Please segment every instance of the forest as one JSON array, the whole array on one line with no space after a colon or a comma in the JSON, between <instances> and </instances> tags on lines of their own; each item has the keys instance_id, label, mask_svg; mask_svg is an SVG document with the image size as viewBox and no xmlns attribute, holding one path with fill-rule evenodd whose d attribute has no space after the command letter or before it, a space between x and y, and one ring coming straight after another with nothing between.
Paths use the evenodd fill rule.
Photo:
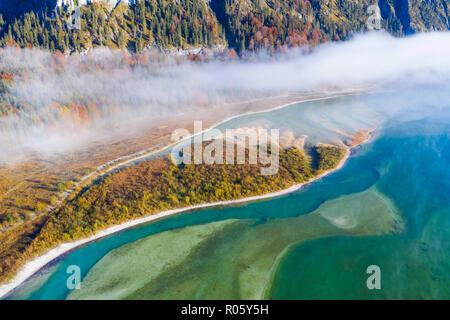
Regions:
<instances>
[{"instance_id":1,"label":"forest","mask_svg":"<svg viewBox=\"0 0 450 320\"><path fill-rule=\"evenodd\" d=\"M192 0L185 1L164 0L140 0L129 6L120 3L112 8L101 2L97 2L81 7L81 30L67 27L67 21L73 12L71 8L62 6L57 8L45 7L13 17L0 16L0 46L17 45L24 47L38 47L65 53L82 52L97 46L105 46L115 49L127 49L133 52L140 52L145 48L159 48L164 50L202 48L210 48L219 51L227 48L242 55L262 49L271 52L283 52L287 48L298 47L309 48L323 42L346 40L354 33L368 30L367 22L370 15L369 6L374 4L369 0L352 1L338 0ZM394 35L401 36L421 31L442 30L449 30L449 14L447 8L450 0L445 0L440 4L415 0L404 2L385 0L378 2L382 28Z\"/></svg>"},{"instance_id":2,"label":"forest","mask_svg":"<svg viewBox=\"0 0 450 320\"><path fill-rule=\"evenodd\" d=\"M0 17L0 42L2 46L17 44L21 47L38 47L54 51L58 50L65 53L85 51L96 46L106 46L115 49L121 49L126 48L134 52L140 52L143 48L148 46L165 48L175 47L184 48L191 46L214 46L223 43L223 36L222 27L218 24L211 11L204 1L199 0L178 2L174 1L141 0L130 7L120 4L112 10L104 3L95 3L81 7L81 29L72 29L66 24L73 12L68 8L60 7L51 12L47 10L39 13L29 12L11 22L7 26L4 19Z\"/></svg>"},{"instance_id":3,"label":"forest","mask_svg":"<svg viewBox=\"0 0 450 320\"><path fill-rule=\"evenodd\" d=\"M322 145L317 145L314 149L317 155L318 162L317 169L318 172L322 172L336 167L340 162L345 155L345 149L332 146Z\"/></svg>"}]
</instances>

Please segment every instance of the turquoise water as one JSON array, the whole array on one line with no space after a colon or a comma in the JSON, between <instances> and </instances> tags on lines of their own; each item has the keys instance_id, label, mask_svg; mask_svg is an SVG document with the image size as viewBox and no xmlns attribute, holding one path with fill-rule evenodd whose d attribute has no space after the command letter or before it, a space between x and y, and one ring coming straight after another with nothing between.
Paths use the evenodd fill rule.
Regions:
<instances>
[{"instance_id":1,"label":"turquoise water","mask_svg":"<svg viewBox=\"0 0 450 320\"><path fill-rule=\"evenodd\" d=\"M387 130L383 137L374 143L369 154L359 159L381 173L377 182L379 190L391 198L400 209L406 221L406 228L403 234L361 238L340 237L316 240L295 247L285 259L275 279L271 293L271 298L282 299L340 298L351 299L363 298L402 299L450 299L450 167L450 126L448 120L425 120L401 124ZM368 291L365 285L366 274L364 266L379 265L382 272L382 290ZM431 127L434 132L427 134Z\"/></svg>"},{"instance_id":2,"label":"turquoise water","mask_svg":"<svg viewBox=\"0 0 450 320\"><path fill-rule=\"evenodd\" d=\"M346 99L335 102L344 106L364 106L368 112L350 117L353 121L345 122L343 114L335 113L324 127L323 113L317 120L324 128L307 128L309 135L328 130L339 122L346 124L338 128L356 129L363 123L381 126L372 142L358 148L343 169L299 191L279 198L242 205L189 212L137 227L92 243L69 253L19 288L8 298L27 299L101 298L111 293L109 297L123 299L206 298L339 299L450 299L450 118L446 108L437 108L427 112L396 112L392 117L392 110L376 110L372 107L380 102L375 97ZM71 265L79 265L83 278L82 289L71 292L66 288L66 268ZM368 290L366 268L377 264L381 270L381 290ZM301 126L293 119L296 107L284 114L292 123L288 127L301 134ZM282 111L264 115L273 125L283 121ZM331 108L334 104L321 102L308 107ZM317 109L302 112L301 119L309 114L309 122ZM254 124L259 116L253 116L245 123ZM397 100L391 98L386 105L394 105ZM156 264L154 256L161 257ZM163 253L172 251L174 256Z\"/></svg>"}]
</instances>

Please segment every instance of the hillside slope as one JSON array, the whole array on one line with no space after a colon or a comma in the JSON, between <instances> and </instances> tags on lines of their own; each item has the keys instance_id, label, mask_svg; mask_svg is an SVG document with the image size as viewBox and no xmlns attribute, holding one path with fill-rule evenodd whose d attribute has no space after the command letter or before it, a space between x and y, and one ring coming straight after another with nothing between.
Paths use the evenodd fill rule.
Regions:
<instances>
[{"instance_id":1,"label":"hillside slope","mask_svg":"<svg viewBox=\"0 0 450 320\"><path fill-rule=\"evenodd\" d=\"M72 30L66 26L70 14L66 4L74 0L17 0L13 6L8 0L0 0L0 13L4 16L0 21L0 42L2 46L15 43L21 46L37 46L53 50L59 50L67 53L83 51L96 46L108 46L114 48L127 48L133 51L139 51L146 47L178 48L185 49L200 47L222 48L227 46L237 51L267 49L272 51L288 47L312 45L327 41L345 40L353 33L367 30L367 21L370 15L368 8L375 3L380 10L382 27L396 36L435 30L448 30L450 26L448 8L450 0L381 0L377 1L369 0L191 0L187 1L167 0L80 0L82 17L81 30Z\"/></svg>"}]
</instances>

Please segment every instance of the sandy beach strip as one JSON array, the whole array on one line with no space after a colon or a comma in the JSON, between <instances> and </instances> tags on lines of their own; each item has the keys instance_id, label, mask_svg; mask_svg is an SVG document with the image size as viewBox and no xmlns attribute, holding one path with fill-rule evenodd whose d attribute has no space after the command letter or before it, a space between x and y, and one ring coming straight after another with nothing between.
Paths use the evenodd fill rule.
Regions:
<instances>
[{"instance_id":1,"label":"sandy beach strip","mask_svg":"<svg viewBox=\"0 0 450 320\"><path fill-rule=\"evenodd\" d=\"M291 193L300 189L305 186L314 182L342 168L350 156L350 149L348 149L346 154L337 167L324 172L320 175L309 181L301 184L295 184L286 189L271 193L240 199L208 203L182 208L168 210L152 215L132 220L119 225L113 226L99 232L93 236L75 241L62 244L55 248L27 263L9 283L0 286L0 298L5 296L19 286L29 278L48 264L62 255L76 248L91 242L130 228L176 214L193 210L244 203L253 201L278 197Z\"/></svg>"},{"instance_id":2,"label":"sandy beach strip","mask_svg":"<svg viewBox=\"0 0 450 320\"><path fill-rule=\"evenodd\" d=\"M296 184L286 189L271 193L239 199L209 203L164 211L156 214L136 219L117 225L105 229L90 237L70 242L64 243L52 249L40 256L26 263L23 267L11 281L0 286L0 298L3 298L48 264L62 255L74 249L90 242L95 241L118 232L146 223L169 216L193 210L237 204L278 197L298 190L304 186L312 183L342 168L348 159L353 148L348 148L346 154L337 167L326 171L309 181L301 184ZM195 133L188 139L205 132L219 125L236 118L252 114L265 113L287 107L296 104L329 99L349 95L357 95L362 93L345 93L293 102L279 106L266 110L250 112L250 113L233 116L223 120L204 130L200 133ZM138 157L129 159L110 168L108 168L107 172L121 167L129 163L151 155L151 153L143 155L137 152ZM181 141L169 145L159 150L153 152L160 152Z\"/></svg>"},{"instance_id":3,"label":"sandy beach strip","mask_svg":"<svg viewBox=\"0 0 450 320\"><path fill-rule=\"evenodd\" d=\"M71 188L65 191L61 194L61 198L57 201L56 205L51 205L46 208L46 212L50 213L57 209L69 196L77 187L85 186L85 187L90 185L92 180L99 179L111 172L115 171L141 160L144 161L155 154L163 152L183 142L194 138L220 125L229 121L240 117L269 112L288 107L296 104L305 103L323 100L327 100L335 98L362 94L364 93L368 94L368 91L352 89L354 90L349 90L333 92L328 92L328 95L315 98L308 98L301 100L299 100L264 110L253 111L228 117L199 132L195 132L191 135L180 140L171 142L163 146L157 146L119 157L99 166L92 172L80 178L80 180Z\"/></svg>"}]
</instances>

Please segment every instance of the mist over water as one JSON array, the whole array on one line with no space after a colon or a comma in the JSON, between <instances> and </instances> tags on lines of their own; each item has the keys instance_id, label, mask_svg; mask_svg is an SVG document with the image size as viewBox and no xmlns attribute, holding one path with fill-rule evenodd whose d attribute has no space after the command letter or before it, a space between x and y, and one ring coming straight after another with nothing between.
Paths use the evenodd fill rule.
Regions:
<instances>
[{"instance_id":1,"label":"mist over water","mask_svg":"<svg viewBox=\"0 0 450 320\"><path fill-rule=\"evenodd\" d=\"M136 122L189 113L197 115L199 110L242 100L293 92L297 92L375 88L380 90L406 88L416 90L417 86L449 85L450 61L447 56L450 49L450 33L419 34L411 37L398 39L384 33L370 33L365 35L358 35L348 42L323 44L308 54L295 50L284 56L270 57L261 54L248 61L214 61L195 63L182 58L167 57L154 52L148 52L138 57L132 57L125 53L102 48L91 51L88 55L73 55L66 58L37 49L24 49L8 48L0 50L0 71L13 74L12 80L6 83L8 94L3 96L2 104L15 106L15 111L0 120L0 145L2 152L0 160L23 159L33 153L46 157L56 152L65 152L81 146L96 138L112 136L122 128L132 128Z\"/></svg>"},{"instance_id":2,"label":"mist over water","mask_svg":"<svg viewBox=\"0 0 450 320\"><path fill-rule=\"evenodd\" d=\"M376 93L300 104L270 112L239 117L221 125L221 129L262 125L294 131L295 136L306 134L310 143L333 142L341 135L332 129L339 128L351 134L360 128L378 128L372 142L359 148L342 170L298 192L279 198L241 206L207 210L175 216L111 236L73 251L15 292L10 298L53 299L97 297L108 294L115 298L257 298L293 298L446 299L450 297L449 259L450 167L450 61L448 55L450 44L449 33L424 34L398 40L380 33L356 37L351 42L323 45L307 56L295 51L284 58L233 62L179 63L171 59L135 66L124 63L122 54L100 51L93 53L93 57L69 57L63 66L50 73L42 71L42 60L55 59L43 51L31 59L30 68L37 74L12 83L9 89L16 97L38 101L42 104L59 99L76 99L71 93L86 90L85 97L97 97L100 91L105 94L105 102L97 102L98 118L91 117L90 123L71 121L70 129L47 109L36 106L30 109L53 121L50 132L48 122L36 125L25 112L14 118L1 120L3 136L0 144L4 155L10 156L13 138L20 136L20 148L41 152L54 150L57 143L51 138L65 133L60 143L70 150L77 145L70 137L73 129L82 126L87 134L78 138L78 145L88 142L92 134L104 131L113 133L115 124L131 125L143 117L190 112L234 99L257 96L256 92L275 93L324 89L372 88ZM85 286L80 292L69 292L65 286L67 265L80 265ZM382 291L369 291L366 286L366 267L373 264L380 265L382 272ZM158 254L158 268L147 268ZM54 86L50 88L39 82L47 77ZM134 259L133 272L129 272L128 263ZM208 100L201 100L199 93L207 93ZM173 263L165 269L161 261ZM168 250L178 254L166 256ZM97 68L96 63L110 66Z\"/></svg>"},{"instance_id":3,"label":"mist over water","mask_svg":"<svg viewBox=\"0 0 450 320\"><path fill-rule=\"evenodd\" d=\"M430 104L422 105L433 113L422 112L414 103L411 109L404 108L384 121L371 142L358 148L343 169L297 192L278 198L235 207L203 210L175 216L131 229L75 250L14 293L10 298L51 299L120 298L152 299L221 298L230 299L249 298L312 299L393 299L446 298L450 296L449 261L450 161L450 116L448 109ZM347 106L374 108L383 100L387 106L394 105L401 96L385 93L375 95L339 98L326 102L311 102L306 107L318 110L336 108L343 112ZM69 265L79 265L83 275L82 290L70 291L63 285L67 278L66 270ZM382 274L382 291L369 291L366 286L366 267L374 264L380 266ZM305 104L299 104L285 111L286 121L301 121ZM415 93L405 93L401 98L409 97L411 101L423 101L423 96L430 98L438 94L439 90L430 89ZM280 109L264 114L267 120L281 119ZM243 117L240 121L244 126L255 118ZM344 121L335 117L332 121Z\"/></svg>"}]
</instances>

